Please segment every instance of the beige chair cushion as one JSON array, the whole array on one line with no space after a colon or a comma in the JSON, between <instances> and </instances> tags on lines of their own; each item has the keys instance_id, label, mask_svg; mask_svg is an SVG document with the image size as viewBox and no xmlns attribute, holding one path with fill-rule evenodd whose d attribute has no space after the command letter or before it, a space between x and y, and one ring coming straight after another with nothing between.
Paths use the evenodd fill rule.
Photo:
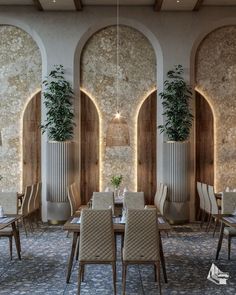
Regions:
<instances>
[{"instance_id":1,"label":"beige chair cushion","mask_svg":"<svg viewBox=\"0 0 236 295\"><path fill-rule=\"evenodd\" d=\"M157 221L157 212L155 209L149 210L142 209L144 210L128 210L125 228L125 233L123 255L123 260L132 262L133 261L155 261L159 260L159 235Z\"/></svg>"},{"instance_id":2,"label":"beige chair cushion","mask_svg":"<svg viewBox=\"0 0 236 295\"><path fill-rule=\"evenodd\" d=\"M236 208L236 192L223 192L222 199L222 205L221 203L222 209L222 214L230 214L234 212Z\"/></svg>"},{"instance_id":3,"label":"beige chair cushion","mask_svg":"<svg viewBox=\"0 0 236 295\"><path fill-rule=\"evenodd\" d=\"M144 209L145 205L144 197L144 193L142 192L127 192L124 197L124 208L127 209Z\"/></svg>"},{"instance_id":4,"label":"beige chair cushion","mask_svg":"<svg viewBox=\"0 0 236 295\"><path fill-rule=\"evenodd\" d=\"M88 261L99 262L110 262L115 261L115 244L113 226L112 217L112 213L110 209L106 210L99 210L83 209L81 215L80 235L79 256L79 261L90 262Z\"/></svg>"},{"instance_id":5,"label":"beige chair cushion","mask_svg":"<svg viewBox=\"0 0 236 295\"><path fill-rule=\"evenodd\" d=\"M113 213L114 211L114 199L113 192L95 192L93 193L92 202L92 209L97 209L102 210L111 208Z\"/></svg>"}]
</instances>

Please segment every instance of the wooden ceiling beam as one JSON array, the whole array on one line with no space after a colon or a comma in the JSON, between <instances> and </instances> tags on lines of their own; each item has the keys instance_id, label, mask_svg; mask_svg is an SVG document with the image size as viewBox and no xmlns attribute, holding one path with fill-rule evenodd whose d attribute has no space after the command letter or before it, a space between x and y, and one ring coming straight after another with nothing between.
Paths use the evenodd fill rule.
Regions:
<instances>
[{"instance_id":1,"label":"wooden ceiling beam","mask_svg":"<svg viewBox=\"0 0 236 295\"><path fill-rule=\"evenodd\" d=\"M43 11L43 8L39 0L33 0L34 6L35 6L37 10L42 11Z\"/></svg>"},{"instance_id":2,"label":"wooden ceiling beam","mask_svg":"<svg viewBox=\"0 0 236 295\"><path fill-rule=\"evenodd\" d=\"M154 11L160 11L163 3L163 0L155 0L154 9Z\"/></svg>"},{"instance_id":3,"label":"wooden ceiling beam","mask_svg":"<svg viewBox=\"0 0 236 295\"><path fill-rule=\"evenodd\" d=\"M202 5L204 1L205 0L197 0L197 1L193 9L193 11L199 11L199 10Z\"/></svg>"},{"instance_id":4,"label":"wooden ceiling beam","mask_svg":"<svg viewBox=\"0 0 236 295\"><path fill-rule=\"evenodd\" d=\"M77 11L82 11L83 9L83 7L82 0L74 0L74 4L75 6Z\"/></svg>"}]
</instances>

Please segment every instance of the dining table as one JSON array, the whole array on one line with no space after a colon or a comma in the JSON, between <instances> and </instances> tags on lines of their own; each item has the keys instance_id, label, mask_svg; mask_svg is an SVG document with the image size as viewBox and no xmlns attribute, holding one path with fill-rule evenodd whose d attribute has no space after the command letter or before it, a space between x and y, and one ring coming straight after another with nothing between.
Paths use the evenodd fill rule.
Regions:
<instances>
[{"instance_id":1,"label":"dining table","mask_svg":"<svg viewBox=\"0 0 236 295\"><path fill-rule=\"evenodd\" d=\"M223 239L224 231L225 226L236 228L236 216L231 214L214 214L213 217L219 220L221 224L220 228L220 232L219 237L217 248L216 255L215 259L218 260L220 251L221 249Z\"/></svg>"},{"instance_id":2,"label":"dining table","mask_svg":"<svg viewBox=\"0 0 236 295\"><path fill-rule=\"evenodd\" d=\"M8 227L9 226L11 226L15 242L16 246L16 248L19 260L21 260L21 249L20 236L19 231L17 227L17 222L21 217L22 219L22 215L14 214L7 214L2 217L0 217L0 230L1 230Z\"/></svg>"},{"instance_id":3,"label":"dining table","mask_svg":"<svg viewBox=\"0 0 236 295\"><path fill-rule=\"evenodd\" d=\"M80 213L76 213L76 214L69 218L63 227L64 230L73 233L73 237L71 246L71 250L68 262L66 280L67 283L69 283L71 274L72 267L76 250L78 240L80 233L80 222L76 222L76 218L79 221L80 215ZM159 241L160 257L164 278L165 283L167 283L168 282L166 270L165 260L161 236L162 232L167 232L171 230L171 227L166 218L159 213L157 215L158 228L159 232ZM122 222L121 217L114 217L113 220L113 224L114 234L117 235L124 235L125 229L125 223ZM78 257L75 258L78 259Z\"/></svg>"}]
</instances>

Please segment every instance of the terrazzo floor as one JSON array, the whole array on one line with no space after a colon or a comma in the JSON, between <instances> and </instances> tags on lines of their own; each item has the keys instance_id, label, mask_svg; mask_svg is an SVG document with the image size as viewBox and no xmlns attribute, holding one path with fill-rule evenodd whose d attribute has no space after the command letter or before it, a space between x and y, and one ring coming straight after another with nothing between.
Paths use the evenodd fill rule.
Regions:
<instances>
[{"instance_id":1,"label":"terrazzo floor","mask_svg":"<svg viewBox=\"0 0 236 295\"><path fill-rule=\"evenodd\" d=\"M43 225L32 233L31 232L27 238L21 230L22 261L19 261L16 256L15 247L13 261L10 260L9 255L8 240L4 238L0 238L0 295L20 294L35 295L62 295L77 294L77 283L78 263L74 263L70 284L66 284L65 279L68 257L70 250L72 236L66 237L67 233L63 231L61 227ZM227 261L227 242L224 238L219 260L215 263L222 271L229 272L230 276L227 285L219 286L207 280L207 275L212 262L214 262L215 253L218 240L218 233L214 239L211 234L200 231L198 225L186 225L182 227L174 227L168 238L163 232L163 246L166 259L167 274L169 282L165 284L162 276L162 294L170 294L172 295L183 294L209 295L226 294L236 295L236 239L232 241L232 254L231 261ZM112 274L110 266L87 266L85 274L85 281L81 286L81 295L91 295L95 294L106 295L113 294L112 283ZM154 280L153 268L150 266L131 266L128 270L126 295L151 295L158 294L158 288ZM117 294L121 294L121 264L120 253L118 250L117 273Z\"/></svg>"}]
</instances>

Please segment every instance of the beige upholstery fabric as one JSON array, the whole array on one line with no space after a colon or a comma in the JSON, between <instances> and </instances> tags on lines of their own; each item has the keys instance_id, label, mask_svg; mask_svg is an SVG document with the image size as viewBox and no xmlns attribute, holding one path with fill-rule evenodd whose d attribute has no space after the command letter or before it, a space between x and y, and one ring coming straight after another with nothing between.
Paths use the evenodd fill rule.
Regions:
<instances>
[{"instance_id":1,"label":"beige upholstery fabric","mask_svg":"<svg viewBox=\"0 0 236 295\"><path fill-rule=\"evenodd\" d=\"M0 192L0 204L3 208L5 214L17 214L17 193L11 192Z\"/></svg>"},{"instance_id":2,"label":"beige upholstery fabric","mask_svg":"<svg viewBox=\"0 0 236 295\"><path fill-rule=\"evenodd\" d=\"M234 236L236 236L236 228L229 227L225 227L224 230L224 234Z\"/></svg>"},{"instance_id":3,"label":"beige upholstery fabric","mask_svg":"<svg viewBox=\"0 0 236 295\"><path fill-rule=\"evenodd\" d=\"M162 215L164 215L164 208L167 197L167 185L164 185L163 187L162 196L160 200L159 210Z\"/></svg>"},{"instance_id":4,"label":"beige upholstery fabric","mask_svg":"<svg viewBox=\"0 0 236 295\"><path fill-rule=\"evenodd\" d=\"M28 206L28 212L30 213L34 211L34 205L37 194L37 186L38 186L37 184L33 184L32 187L30 196Z\"/></svg>"},{"instance_id":5,"label":"beige upholstery fabric","mask_svg":"<svg viewBox=\"0 0 236 295\"><path fill-rule=\"evenodd\" d=\"M225 214L229 214L233 213L236 209L236 192L223 192L222 199L222 213Z\"/></svg>"},{"instance_id":6,"label":"beige upholstery fabric","mask_svg":"<svg viewBox=\"0 0 236 295\"><path fill-rule=\"evenodd\" d=\"M113 192L95 192L93 193L92 204L92 209L99 209L104 210L102 209L107 209L111 208L113 213L114 213L114 199Z\"/></svg>"},{"instance_id":7,"label":"beige upholstery fabric","mask_svg":"<svg viewBox=\"0 0 236 295\"><path fill-rule=\"evenodd\" d=\"M99 210L83 209L81 215L80 235L79 256L79 261L87 262L92 261L97 261L99 262L104 261L108 262L115 261L115 245L113 228L112 215L111 210Z\"/></svg>"},{"instance_id":8,"label":"beige upholstery fabric","mask_svg":"<svg viewBox=\"0 0 236 295\"><path fill-rule=\"evenodd\" d=\"M202 186L201 182L197 182L197 189L200 201L200 209L205 210L204 199L203 193L202 190Z\"/></svg>"},{"instance_id":9,"label":"beige upholstery fabric","mask_svg":"<svg viewBox=\"0 0 236 295\"><path fill-rule=\"evenodd\" d=\"M211 203L211 214L219 214L218 206L217 203L215 195L213 186L208 185L208 192Z\"/></svg>"},{"instance_id":10,"label":"beige upholstery fabric","mask_svg":"<svg viewBox=\"0 0 236 295\"><path fill-rule=\"evenodd\" d=\"M144 197L144 193L142 192L127 192L124 197L124 208L127 209L144 209L145 205Z\"/></svg>"},{"instance_id":11,"label":"beige upholstery fabric","mask_svg":"<svg viewBox=\"0 0 236 295\"><path fill-rule=\"evenodd\" d=\"M161 199L162 197L164 185L163 183L160 183L157 191L155 195L154 201L154 205L158 208L159 208Z\"/></svg>"},{"instance_id":12,"label":"beige upholstery fabric","mask_svg":"<svg viewBox=\"0 0 236 295\"><path fill-rule=\"evenodd\" d=\"M37 190L35 199L34 204L34 209L39 209L41 204L41 199L42 183L40 182L38 183L37 184Z\"/></svg>"},{"instance_id":13,"label":"beige upholstery fabric","mask_svg":"<svg viewBox=\"0 0 236 295\"><path fill-rule=\"evenodd\" d=\"M211 214L211 204L208 192L207 185L208 184L202 183L202 192L204 197L204 201L205 211L209 214Z\"/></svg>"},{"instance_id":14,"label":"beige upholstery fabric","mask_svg":"<svg viewBox=\"0 0 236 295\"><path fill-rule=\"evenodd\" d=\"M127 218L125 228L125 233L123 255L123 260L126 261L154 261L154 262L159 260L159 244L158 242L159 236L157 221L157 211L153 209L151 210L127 210Z\"/></svg>"},{"instance_id":15,"label":"beige upholstery fabric","mask_svg":"<svg viewBox=\"0 0 236 295\"><path fill-rule=\"evenodd\" d=\"M82 202L81 201L80 190L78 185L77 182L75 182L71 184L71 194L74 200L75 206L77 210L81 205Z\"/></svg>"},{"instance_id":16,"label":"beige upholstery fabric","mask_svg":"<svg viewBox=\"0 0 236 295\"><path fill-rule=\"evenodd\" d=\"M29 214L28 207L32 189L32 186L26 186L26 187L23 200L21 208L21 214L22 214L26 216Z\"/></svg>"}]
</instances>

